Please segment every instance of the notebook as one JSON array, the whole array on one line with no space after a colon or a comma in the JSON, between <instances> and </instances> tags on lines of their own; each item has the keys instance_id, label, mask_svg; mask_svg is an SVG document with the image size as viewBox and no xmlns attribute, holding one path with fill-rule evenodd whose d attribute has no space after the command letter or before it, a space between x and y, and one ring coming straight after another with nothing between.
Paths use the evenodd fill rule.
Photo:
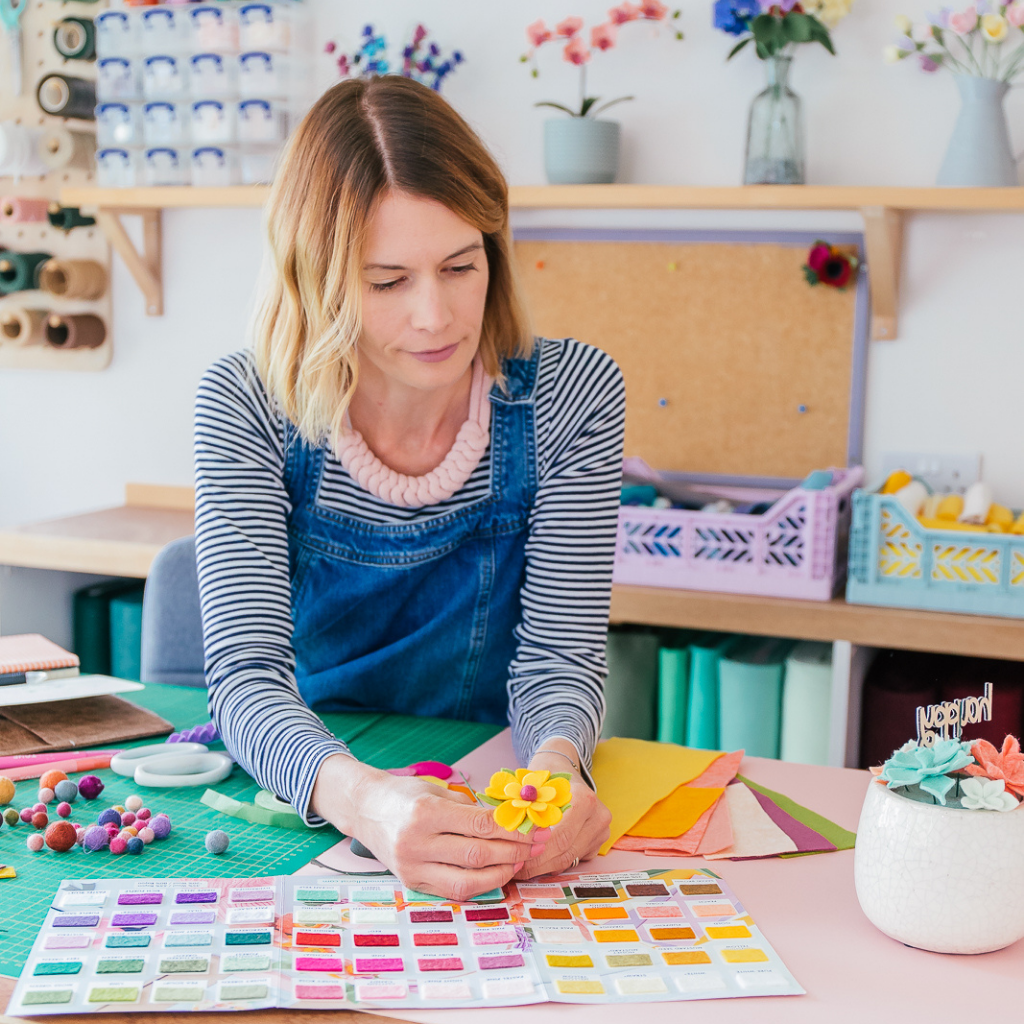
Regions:
<instances>
[{"instance_id":1,"label":"notebook","mask_svg":"<svg viewBox=\"0 0 1024 1024\"><path fill-rule=\"evenodd\" d=\"M49 671L59 669L74 668L79 666L79 658L39 634L20 634L0 637L0 676L22 674L33 671Z\"/></svg>"}]
</instances>

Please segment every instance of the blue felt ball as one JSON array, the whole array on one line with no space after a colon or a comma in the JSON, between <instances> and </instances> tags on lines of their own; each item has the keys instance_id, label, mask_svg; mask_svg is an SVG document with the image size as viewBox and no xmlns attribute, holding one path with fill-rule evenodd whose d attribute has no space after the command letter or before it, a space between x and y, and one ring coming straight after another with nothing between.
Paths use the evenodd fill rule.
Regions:
<instances>
[{"instance_id":1,"label":"blue felt ball","mask_svg":"<svg viewBox=\"0 0 1024 1024\"><path fill-rule=\"evenodd\" d=\"M222 854L228 849L230 838L223 830L216 830L208 833L205 839L205 845L208 852L212 854Z\"/></svg>"},{"instance_id":2,"label":"blue felt ball","mask_svg":"<svg viewBox=\"0 0 1024 1024\"><path fill-rule=\"evenodd\" d=\"M136 835L127 840L126 850L128 854L138 855L142 853L145 845L142 839L138 838Z\"/></svg>"},{"instance_id":3,"label":"blue felt ball","mask_svg":"<svg viewBox=\"0 0 1024 1024\"><path fill-rule=\"evenodd\" d=\"M109 823L113 823L119 829L122 823L120 813L113 808L108 808L99 815L97 822L100 826Z\"/></svg>"},{"instance_id":4,"label":"blue felt ball","mask_svg":"<svg viewBox=\"0 0 1024 1024\"><path fill-rule=\"evenodd\" d=\"M58 782L54 790L55 795L57 800L63 802L74 803L79 795L79 790L77 785L73 780L66 779Z\"/></svg>"}]
</instances>

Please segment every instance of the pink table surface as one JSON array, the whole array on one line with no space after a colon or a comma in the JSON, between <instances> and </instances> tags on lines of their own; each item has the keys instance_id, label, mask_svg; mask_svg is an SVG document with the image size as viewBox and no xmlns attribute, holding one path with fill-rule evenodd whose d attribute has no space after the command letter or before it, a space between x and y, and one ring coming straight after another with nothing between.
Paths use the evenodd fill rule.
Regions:
<instances>
[{"instance_id":1,"label":"pink table surface","mask_svg":"<svg viewBox=\"0 0 1024 1024\"><path fill-rule=\"evenodd\" d=\"M708 862L707 866L727 881L807 993L797 997L743 998L642 1004L646 1024L665 1022L779 1024L866 1022L979 1020L998 1013L1003 1020L1024 1019L1024 941L997 952L974 956L943 955L909 948L877 931L860 910L853 884L853 850L788 859ZM743 760L742 774L790 797L854 831L870 776L864 771L799 765L753 757ZM430 1011L390 1010L389 1017L429 1024L620 1024L623 1006L546 1004L524 1007ZM499 767L514 765L509 732L504 731L456 764L479 786ZM591 872L706 865L702 858L652 858L614 850L585 864ZM319 859L342 870L367 871L377 863L352 856L344 842Z\"/></svg>"}]
</instances>

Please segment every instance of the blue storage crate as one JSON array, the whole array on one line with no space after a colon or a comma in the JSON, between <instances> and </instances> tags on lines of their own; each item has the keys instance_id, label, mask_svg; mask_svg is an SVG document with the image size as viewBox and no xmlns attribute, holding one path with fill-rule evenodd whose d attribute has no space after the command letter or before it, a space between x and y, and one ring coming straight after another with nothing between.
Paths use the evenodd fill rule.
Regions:
<instances>
[{"instance_id":1,"label":"blue storage crate","mask_svg":"<svg viewBox=\"0 0 1024 1024\"><path fill-rule=\"evenodd\" d=\"M853 495L853 517L850 540L847 601L851 603L1024 618L1024 536L1005 534L926 529L891 496L859 490Z\"/></svg>"}]
</instances>

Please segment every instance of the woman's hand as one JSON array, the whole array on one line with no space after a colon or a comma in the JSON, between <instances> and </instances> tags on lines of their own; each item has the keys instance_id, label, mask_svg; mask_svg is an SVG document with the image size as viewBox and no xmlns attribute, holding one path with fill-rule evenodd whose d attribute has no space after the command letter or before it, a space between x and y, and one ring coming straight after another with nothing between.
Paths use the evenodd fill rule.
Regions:
<instances>
[{"instance_id":1,"label":"woman's hand","mask_svg":"<svg viewBox=\"0 0 1024 1024\"><path fill-rule=\"evenodd\" d=\"M546 874L556 874L572 868L574 860L583 861L597 855L600 846L608 839L611 814L579 773L573 770L567 757L575 764L580 764L579 754L572 743L565 739L547 740L543 745L549 751L558 750L567 756L540 752L531 759L529 767L570 774L570 784L572 793L571 806L557 825L548 830L540 830L530 833L538 842L547 837L542 851L533 854L516 873L515 877L525 879Z\"/></svg>"},{"instance_id":2,"label":"woman's hand","mask_svg":"<svg viewBox=\"0 0 1024 1024\"><path fill-rule=\"evenodd\" d=\"M415 777L396 777L341 754L325 759L318 773L311 800L312 809L348 835L355 836L409 888L461 902L507 883L526 861L544 850L538 838L504 830L494 820L490 809L474 805L465 795L448 791Z\"/></svg>"}]
</instances>

